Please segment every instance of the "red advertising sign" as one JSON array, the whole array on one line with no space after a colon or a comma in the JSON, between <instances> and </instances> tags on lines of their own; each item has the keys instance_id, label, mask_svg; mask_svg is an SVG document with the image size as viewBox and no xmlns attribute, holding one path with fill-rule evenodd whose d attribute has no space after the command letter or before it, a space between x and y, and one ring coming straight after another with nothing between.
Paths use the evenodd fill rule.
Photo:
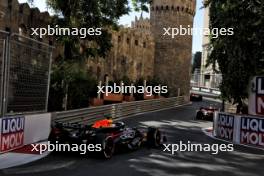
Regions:
<instances>
[{"instance_id":1,"label":"red advertising sign","mask_svg":"<svg viewBox=\"0 0 264 176\"><path fill-rule=\"evenodd\" d=\"M260 115L264 115L264 77L257 77L256 80L256 90L257 88L256 93L256 114Z\"/></svg>"},{"instance_id":2,"label":"red advertising sign","mask_svg":"<svg viewBox=\"0 0 264 176\"><path fill-rule=\"evenodd\" d=\"M0 140L0 152L11 151L9 150L15 149L24 145L24 133L25 121L25 117L21 116L17 116L13 117L3 118L1 123Z\"/></svg>"},{"instance_id":3,"label":"red advertising sign","mask_svg":"<svg viewBox=\"0 0 264 176\"><path fill-rule=\"evenodd\" d=\"M217 137L227 140L232 141L233 139L234 123L234 116L232 115L224 114L220 113L218 114L217 123L217 129L216 133Z\"/></svg>"},{"instance_id":4,"label":"red advertising sign","mask_svg":"<svg viewBox=\"0 0 264 176\"><path fill-rule=\"evenodd\" d=\"M243 144L249 144L264 147L264 119L262 118L261 118L242 117L241 118L241 124L240 139L240 143Z\"/></svg>"}]
</instances>

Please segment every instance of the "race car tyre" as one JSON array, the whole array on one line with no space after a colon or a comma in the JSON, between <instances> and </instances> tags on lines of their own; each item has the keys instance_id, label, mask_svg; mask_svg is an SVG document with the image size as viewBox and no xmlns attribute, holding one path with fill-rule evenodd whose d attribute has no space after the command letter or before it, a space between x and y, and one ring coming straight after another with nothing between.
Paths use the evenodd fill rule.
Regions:
<instances>
[{"instance_id":1,"label":"race car tyre","mask_svg":"<svg viewBox=\"0 0 264 176\"><path fill-rule=\"evenodd\" d=\"M158 129L153 127L149 127L148 129L147 136L147 144L149 148L153 147L155 148L160 146L161 144L161 133Z\"/></svg>"},{"instance_id":2,"label":"race car tyre","mask_svg":"<svg viewBox=\"0 0 264 176\"><path fill-rule=\"evenodd\" d=\"M96 138L96 144L101 144L102 149L99 156L104 158L106 159L110 159L113 155L115 150L115 146L114 141L112 137L113 136L111 136L104 134L98 134Z\"/></svg>"}]
</instances>

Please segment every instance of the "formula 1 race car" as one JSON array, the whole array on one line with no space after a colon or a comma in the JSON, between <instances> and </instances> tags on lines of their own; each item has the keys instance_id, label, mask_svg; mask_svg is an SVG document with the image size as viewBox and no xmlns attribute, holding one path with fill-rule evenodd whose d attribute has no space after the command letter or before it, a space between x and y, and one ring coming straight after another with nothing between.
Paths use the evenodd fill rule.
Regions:
<instances>
[{"instance_id":1,"label":"formula 1 race car","mask_svg":"<svg viewBox=\"0 0 264 176\"><path fill-rule=\"evenodd\" d=\"M202 101L203 99L202 95L197 94L193 93L191 93L190 96L190 101Z\"/></svg>"},{"instance_id":2,"label":"formula 1 race car","mask_svg":"<svg viewBox=\"0 0 264 176\"><path fill-rule=\"evenodd\" d=\"M219 111L219 108L215 107L214 107L210 105L209 107L202 107L197 111L196 115L196 119L199 120L208 120L213 121L214 113L214 112Z\"/></svg>"},{"instance_id":3,"label":"formula 1 race car","mask_svg":"<svg viewBox=\"0 0 264 176\"><path fill-rule=\"evenodd\" d=\"M154 127L150 127L147 129L143 129L126 127L123 122L115 122L109 127L95 128L91 125L83 125L66 123L55 123L52 128L51 133L48 140L52 143L71 144L101 144L102 147L100 152L90 152L91 155L96 156L100 156L107 159L111 158L116 151L125 149L130 150L135 150L140 148L144 144L150 148L155 148L160 146L162 142L166 141L166 137L162 135L161 131Z\"/></svg>"}]
</instances>

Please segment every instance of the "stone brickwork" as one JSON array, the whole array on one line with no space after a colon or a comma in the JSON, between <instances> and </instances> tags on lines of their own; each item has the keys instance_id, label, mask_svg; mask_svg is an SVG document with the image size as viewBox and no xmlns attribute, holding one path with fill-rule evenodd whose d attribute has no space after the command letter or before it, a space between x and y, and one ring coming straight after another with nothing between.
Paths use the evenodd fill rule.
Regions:
<instances>
[{"instance_id":1,"label":"stone brickwork","mask_svg":"<svg viewBox=\"0 0 264 176\"><path fill-rule=\"evenodd\" d=\"M130 79L134 81L139 78L144 78L153 77L154 59L154 43L153 38L150 32L145 26L144 30L142 25L141 28L132 25L132 28L122 28L118 31L112 31L112 42L113 46L107 57L108 58L104 58L88 59L88 65L89 69L100 79L102 80L105 75L110 76L110 79L116 80L120 79L125 76L129 77ZM149 25L149 19L136 20L141 24Z\"/></svg>"},{"instance_id":2,"label":"stone brickwork","mask_svg":"<svg viewBox=\"0 0 264 176\"><path fill-rule=\"evenodd\" d=\"M164 28L179 28L181 24L183 28L193 27L193 19L195 12L196 0L153 0L150 7L151 11L150 22L151 20L151 31L154 36L155 46L154 70L154 74L169 85L171 93L171 95L177 95L179 87L182 94L188 94L190 89L189 90L190 80L190 69L192 53L192 36L188 35L180 36L179 35L174 38L168 35L164 36Z\"/></svg>"},{"instance_id":3,"label":"stone brickwork","mask_svg":"<svg viewBox=\"0 0 264 176\"><path fill-rule=\"evenodd\" d=\"M22 34L26 36L29 36L30 32L29 28L35 28L43 26L50 23L51 19L48 12L43 12L41 13L38 8L30 8L28 4L26 3L19 4L17 0L1 0L0 3L0 29L5 31L9 31L9 32ZM46 41L52 40L52 37L44 37L43 41L48 42Z\"/></svg>"}]
</instances>

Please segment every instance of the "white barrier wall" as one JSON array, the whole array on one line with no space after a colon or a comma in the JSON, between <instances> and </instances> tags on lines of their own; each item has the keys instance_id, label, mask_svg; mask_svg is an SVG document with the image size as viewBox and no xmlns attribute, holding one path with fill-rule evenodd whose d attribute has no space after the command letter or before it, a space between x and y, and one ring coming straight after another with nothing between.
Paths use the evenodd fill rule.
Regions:
<instances>
[{"instance_id":1,"label":"white barrier wall","mask_svg":"<svg viewBox=\"0 0 264 176\"><path fill-rule=\"evenodd\" d=\"M50 112L45 114L29 115L24 116L24 115L11 116L0 119L0 153L2 153L16 149L29 144L35 143L40 141L47 140L50 132L51 122L51 116Z\"/></svg>"},{"instance_id":2,"label":"white barrier wall","mask_svg":"<svg viewBox=\"0 0 264 176\"><path fill-rule=\"evenodd\" d=\"M226 140L232 142L236 144L243 144L252 146L264 149L264 116L242 115L233 114L218 112L216 112L214 118L214 122L213 135L218 138Z\"/></svg>"}]
</instances>

